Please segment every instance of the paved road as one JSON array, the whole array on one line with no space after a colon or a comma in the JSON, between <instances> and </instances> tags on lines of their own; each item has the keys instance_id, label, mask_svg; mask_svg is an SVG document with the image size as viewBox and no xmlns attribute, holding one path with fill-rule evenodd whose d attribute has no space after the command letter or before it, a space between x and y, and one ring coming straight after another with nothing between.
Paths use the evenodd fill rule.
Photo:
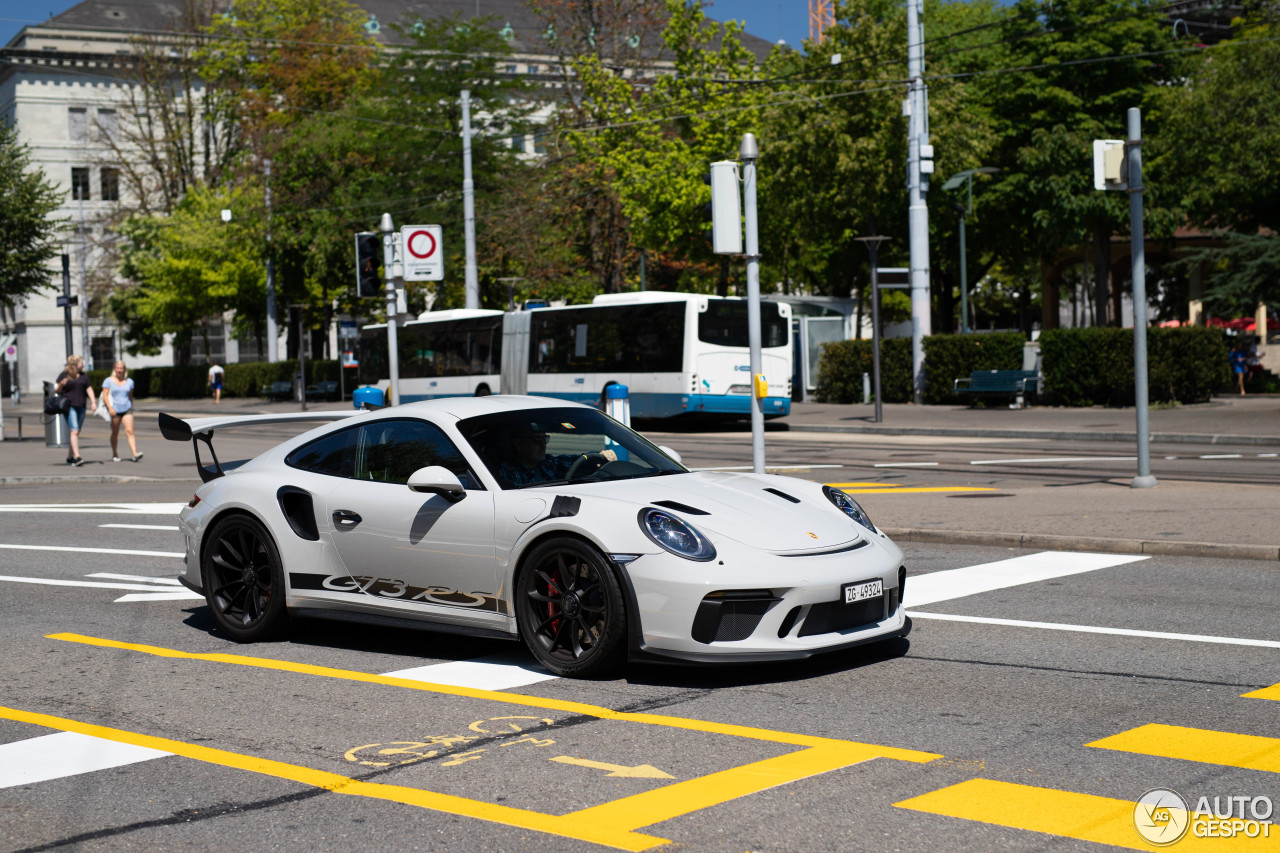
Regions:
<instances>
[{"instance_id":1,"label":"paved road","mask_svg":"<svg viewBox=\"0 0 1280 853\"><path fill-rule=\"evenodd\" d=\"M8 850L222 848L588 851L613 848L760 851L1092 850L1098 841L1145 850L1133 826L1133 801L1151 788L1169 788L1186 797L1276 797L1280 747L1276 735L1280 594L1270 562L908 544L908 601L916 626L908 642L828 656L795 665L713 669L634 666L617 678L588 682L541 678L517 645L409 631L300 620L286 641L245 647L217 635L202 603L171 584L180 547L171 515L190 487L181 482L143 484L146 499L108 508L93 503L120 501L126 484L80 484L52 507L13 506L32 489L5 489L0 514L0 644L0 848ZM896 496L927 504L933 492Z\"/></svg>"}]
</instances>

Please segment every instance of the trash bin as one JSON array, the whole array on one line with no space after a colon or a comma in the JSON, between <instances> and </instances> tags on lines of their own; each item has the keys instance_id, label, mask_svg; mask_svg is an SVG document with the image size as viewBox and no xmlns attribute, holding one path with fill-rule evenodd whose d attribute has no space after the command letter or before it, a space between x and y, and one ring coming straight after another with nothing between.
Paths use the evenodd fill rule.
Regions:
<instances>
[{"instance_id":1,"label":"trash bin","mask_svg":"<svg viewBox=\"0 0 1280 853\"><path fill-rule=\"evenodd\" d=\"M40 419L44 422L46 447L69 447L69 425L66 415L42 415ZM54 396L54 382L44 381L43 386L44 398Z\"/></svg>"},{"instance_id":2,"label":"trash bin","mask_svg":"<svg viewBox=\"0 0 1280 853\"><path fill-rule=\"evenodd\" d=\"M353 391L353 403L355 408L359 409L367 404L376 406L380 406L384 405L384 393L380 388L373 386L362 386Z\"/></svg>"}]
</instances>

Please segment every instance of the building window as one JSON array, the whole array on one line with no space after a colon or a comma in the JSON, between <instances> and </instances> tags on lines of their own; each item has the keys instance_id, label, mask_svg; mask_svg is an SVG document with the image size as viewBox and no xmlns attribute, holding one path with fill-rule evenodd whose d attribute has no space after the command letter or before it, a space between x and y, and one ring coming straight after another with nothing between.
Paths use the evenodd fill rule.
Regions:
<instances>
[{"instance_id":1,"label":"building window","mask_svg":"<svg viewBox=\"0 0 1280 853\"><path fill-rule=\"evenodd\" d=\"M71 174L72 199L86 200L90 198L90 171L88 167L72 167Z\"/></svg>"},{"instance_id":2,"label":"building window","mask_svg":"<svg viewBox=\"0 0 1280 853\"><path fill-rule=\"evenodd\" d=\"M69 108L68 112L69 128L69 138L73 141L81 142L88 140L88 116L87 109L83 108Z\"/></svg>"},{"instance_id":3,"label":"building window","mask_svg":"<svg viewBox=\"0 0 1280 853\"><path fill-rule=\"evenodd\" d=\"M212 363L225 361L225 335L223 322L215 320L206 323L208 337L209 351L205 351L205 329L198 327L193 333L190 344L190 356L192 364Z\"/></svg>"},{"instance_id":4,"label":"building window","mask_svg":"<svg viewBox=\"0 0 1280 853\"><path fill-rule=\"evenodd\" d=\"M520 154L524 154L526 150L526 138L524 134L512 134L510 141L511 147L513 151Z\"/></svg>"},{"instance_id":5,"label":"building window","mask_svg":"<svg viewBox=\"0 0 1280 853\"><path fill-rule=\"evenodd\" d=\"M108 201L119 201L119 170L114 168L105 167L101 169L101 199Z\"/></svg>"},{"instance_id":6,"label":"building window","mask_svg":"<svg viewBox=\"0 0 1280 853\"><path fill-rule=\"evenodd\" d=\"M267 353L259 345L259 340L255 337L251 337L247 339L239 338L238 361L242 363L265 361Z\"/></svg>"},{"instance_id":7,"label":"building window","mask_svg":"<svg viewBox=\"0 0 1280 853\"><path fill-rule=\"evenodd\" d=\"M115 136L117 129L117 124L116 111L112 109L99 109L96 114L98 135L102 140L110 140Z\"/></svg>"},{"instance_id":8,"label":"building window","mask_svg":"<svg viewBox=\"0 0 1280 853\"><path fill-rule=\"evenodd\" d=\"M534 153L538 155L546 155L547 135L544 133L539 133L534 135Z\"/></svg>"},{"instance_id":9,"label":"building window","mask_svg":"<svg viewBox=\"0 0 1280 853\"><path fill-rule=\"evenodd\" d=\"M113 365L115 360L114 339L110 336L96 336L90 339L91 362L100 369Z\"/></svg>"}]
</instances>

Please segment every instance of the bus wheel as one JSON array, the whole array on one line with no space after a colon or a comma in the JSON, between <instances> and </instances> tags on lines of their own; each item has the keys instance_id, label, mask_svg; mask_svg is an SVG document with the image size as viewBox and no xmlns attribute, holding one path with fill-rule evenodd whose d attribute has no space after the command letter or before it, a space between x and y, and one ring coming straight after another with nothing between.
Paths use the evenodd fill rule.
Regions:
<instances>
[{"instance_id":1,"label":"bus wheel","mask_svg":"<svg viewBox=\"0 0 1280 853\"><path fill-rule=\"evenodd\" d=\"M491 390L487 384L481 384L476 390L474 396L479 397L488 396L491 394Z\"/></svg>"}]
</instances>

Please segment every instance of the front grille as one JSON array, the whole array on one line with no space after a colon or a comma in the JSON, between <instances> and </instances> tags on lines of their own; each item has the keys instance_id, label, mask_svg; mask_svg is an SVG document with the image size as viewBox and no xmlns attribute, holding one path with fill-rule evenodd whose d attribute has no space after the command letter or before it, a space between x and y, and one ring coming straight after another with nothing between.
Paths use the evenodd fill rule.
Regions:
<instances>
[{"instance_id":1,"label":"front grille","mask_svg":"<svg viewBox=\"0 0 1280 853\"><path fill-rule=\"evenodd\" d=\"M763 617L779 599L766 595L733 597L729 594L710 594L699 605L692 628L692 638L699 643L723 642L744 640L752 635Z\"/></svg>"},{"instance_id":2,"label":"front grille","mask_svg":"<svg viewBox=\"0 0 1280 853\"><path fill-rule=\"evenodd\" d=\"M886 615L886 598L882 596L847 605L840 601L828 602L812 605L801 626L798 636L803 637L855 629L881 621Z\"/></svg>"}]
</instances>

